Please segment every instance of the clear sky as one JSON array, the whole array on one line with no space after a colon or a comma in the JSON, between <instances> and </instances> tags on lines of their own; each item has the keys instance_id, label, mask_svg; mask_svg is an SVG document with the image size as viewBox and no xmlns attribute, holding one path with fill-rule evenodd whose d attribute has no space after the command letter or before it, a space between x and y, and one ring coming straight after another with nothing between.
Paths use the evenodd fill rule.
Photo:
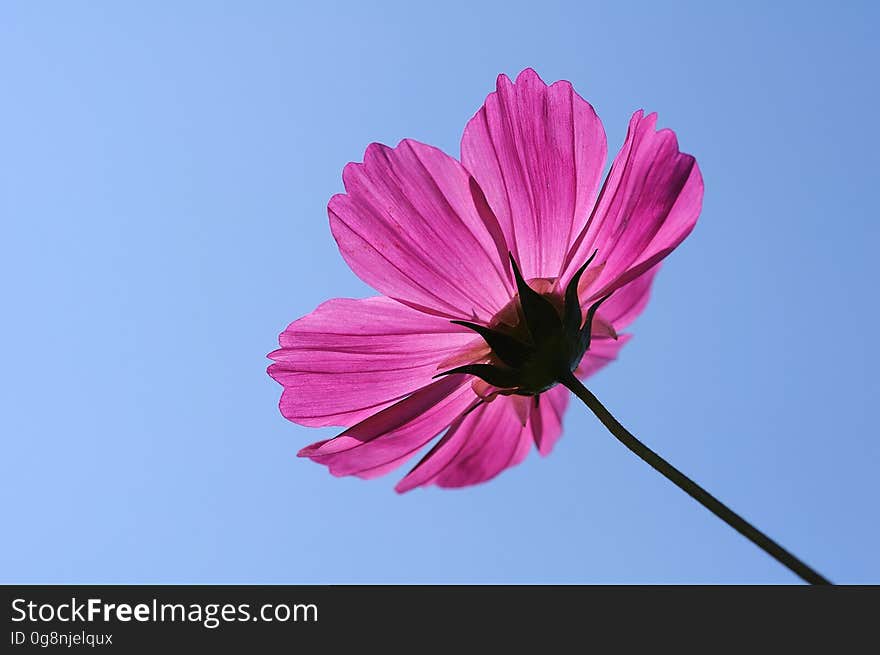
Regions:
<instances>
[{"instance_id":1,"label":"clear sky","mask_svg":"<svg viewBox=\"0 0 880 655\"><path fill-rule=\"evenodd\" d=\"M328 229L325 204L341 187L341 169L371 142L416 138L458 155L460 131L502 73L533 66L546 80L567 79L594 105L606 126L611 154L621 145L631 112L644 106L677 131L683 150L697 155L707 186L698 228L660 272L650 304L620 360L592 380L591 388L632 431L723 500L836 582L880 582L878 386L878 131L871 117L878 106L876 3L547 2L226 3L4 2L0 14L0 282L2 293L0 402L3 582L268 582L787 583L797 579L620 446L586 409L572 402L561 442L548 459L533 453L523 465L476 489L392 492L397 475L371 482L332 478L325 468L294 456L300 447L336 432L296 427L276 410L281 388L264 373L279 330L329 297L372 295L344 264Z\"/></svg>"}]
</instances>

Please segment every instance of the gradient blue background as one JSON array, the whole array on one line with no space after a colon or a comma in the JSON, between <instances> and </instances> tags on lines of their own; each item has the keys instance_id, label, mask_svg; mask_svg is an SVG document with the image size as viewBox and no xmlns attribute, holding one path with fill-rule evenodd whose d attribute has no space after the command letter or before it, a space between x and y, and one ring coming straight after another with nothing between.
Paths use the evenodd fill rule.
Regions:
<instances>
[{"instance_id":1,"label":"gradient blue background","mask_svg":"<svg viewBox=\"0 0 880 655\"><path fill-rule=\"evenodd\" d=\"M706 181L705 209L695 232L670 259L621 359L593 380L592 389L634 432L717 495L837 582L880 582L877 298L878 52L874 3L557 3L227 3L5 2L0 10L0 280L2 295L0 402L2 521L0 578L5 582L437 582L790 583L793 576L619 446L583 407L571 405L562 442L547 460L536 456L486 485L461 491L392 492L395 476L372 482L332 478L324 468L294 457L299 447L335 432L297 427L277 413L280 389L264 372L279 331L328 297L371 295L340 258L327 226L325 202L341 188L341 169L371 142L416 138L457 154L461 128L494 87L495 74L534 66L547 81L566 78L598 109L615 153L633 109L645 107L678 132L683 149L698 156Z\"/></svg>"}]
</instances>

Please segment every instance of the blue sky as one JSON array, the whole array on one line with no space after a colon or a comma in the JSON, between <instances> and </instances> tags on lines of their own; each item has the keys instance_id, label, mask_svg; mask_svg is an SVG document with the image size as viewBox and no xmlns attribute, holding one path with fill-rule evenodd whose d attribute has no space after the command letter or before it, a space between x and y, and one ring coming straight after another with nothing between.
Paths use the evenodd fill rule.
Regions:
<instances>
[{"instance_id":1,"label":"blue sky","mask_svg":"<svg viewBox=\"0 0 880 655\"><path fill-rule=\"evenodd\" d=\"M329 297L371 295L340 258L327 226L326 201L341 188L341 169L371 142L416 138L457 154L461 129L502 73L533 66L546 80L567 79L594 105L605 124L612 153L620 146L631 111L644 107L677 131L683 150L697 155L707 184L703 214L693 235L670 257L619 361L595 378L590 387L632 431L709 490L836 582L880 582L878 395L877 215L878 133L869 114L878 106L876 8L872 3L603 3L551 2L415 3L4 3L0 13L0 192L2 297L0 402L3 582L401 582L790 583L797 579L622 448L583 407L571 404L563 438L549 459L536 456L483 487L394 494L395 476L372 482L332 478L324 468L294 457L299 447L335 433L289 424L276 411L280 388L264 373L279 330Z\"/></svg>"}]
</instances>

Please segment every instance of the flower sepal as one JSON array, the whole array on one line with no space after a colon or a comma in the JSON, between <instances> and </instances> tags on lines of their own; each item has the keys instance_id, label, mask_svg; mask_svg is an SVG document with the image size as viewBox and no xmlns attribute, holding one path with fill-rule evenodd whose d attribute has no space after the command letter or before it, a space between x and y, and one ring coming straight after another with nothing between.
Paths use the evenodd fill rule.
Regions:
<instances>
[{"instance_id":1,"label":"flower sepal","mask_svg":"<svg viewBox=\"0 0 880 655\"><path fill-rule=\"evenodd\" d=\"M455 374L468 374L473 375L492 385L518 395L535 396L550 389L576 369L590 346L593 320L599 307L611 294L604 296L590 306L584 320L578 293L578 285L582 275L597 255L595 251L575 274L567 285L561 314L549 299L529 286L511 253L510 261L517 288L517 298L522 320L522 328L517 335L507 330L464 321L451 321L479 333L492 351L492 362L467 364L443 372L434 377Z\"/></svg>"}]
</instances>

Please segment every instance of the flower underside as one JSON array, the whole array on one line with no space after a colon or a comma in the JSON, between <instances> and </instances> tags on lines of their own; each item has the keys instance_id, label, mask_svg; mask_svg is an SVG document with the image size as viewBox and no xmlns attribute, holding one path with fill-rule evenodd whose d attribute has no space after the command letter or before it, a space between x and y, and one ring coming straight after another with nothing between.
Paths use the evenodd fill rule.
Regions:
<instances>
[{"instance_id":1,"label":"flower underside","mask_svg":"<svg viewBox=\"0 0 880 655\"><path fill-rule=\"evenodd\" d=\"M519 310L520 321L512 326L502 321L492 321L492 327L465 321L451 321L479 333L491 349L491 363L473 363L446 370L434 377L455 374L468 374L476 376L489 384L517 395L536 396L552 387L577 368L590 345L593 319L599 307L611 294L604 296L590 306L584 320L578 295L578 284L583 273L596 256L595 251L571 279L565 290L560 311L551 299L535 290L525 281L514 258L509 255L517 289L517 297L513 300Z\"/></svg>"}]
</instances>

